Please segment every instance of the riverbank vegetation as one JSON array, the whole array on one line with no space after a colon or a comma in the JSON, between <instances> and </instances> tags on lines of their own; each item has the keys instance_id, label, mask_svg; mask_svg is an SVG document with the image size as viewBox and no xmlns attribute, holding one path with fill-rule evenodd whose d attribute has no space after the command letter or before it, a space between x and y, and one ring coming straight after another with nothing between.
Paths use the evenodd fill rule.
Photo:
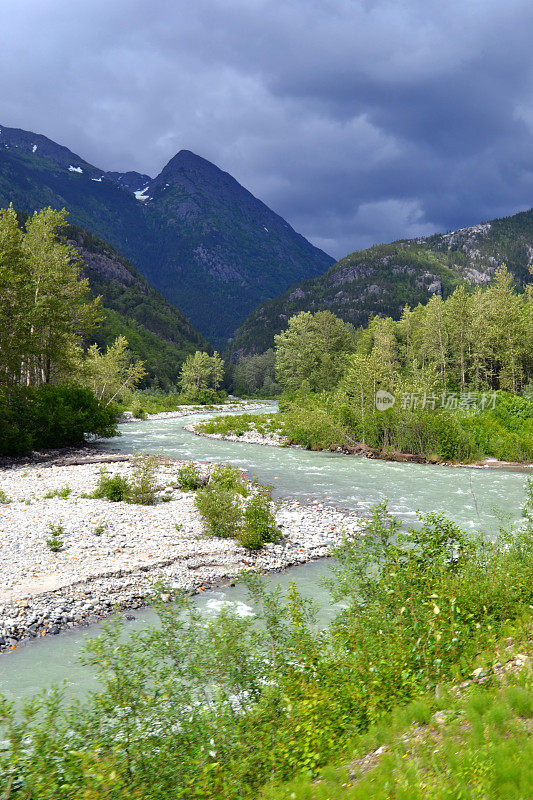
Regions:
<instances>
[{"instance_id":1,"label":"riverbank vegetation","mask_svg":"<svg viewBox=\"0 0 533 800\"><path fill-rule=\"evenodd\" d=\"M240 472L229 465L215 467L210 476L209 482L203 487L198 489L195 500L196 506L203 519L205 532L210 535L222 538L236 538L239 543L250 550L257 550L267 543L275 543L281 539L281 533L276 525L272 501L272 487L260 484L256 481L250 483L245 480Z\"/></svg>"},{"instance_id":2,"label":"riverbank vegetation","mask_svg":"<svg viewBox=\"0 0 533 800\"><path fill-rule=\"evenodd\" d=\"M276 337L275 366L276 378L283 390L277 431L289 441L313 449L339 449L394 456L400 453L413 454L429 460L469 462L486 456L509 461L533 461L533 396L532 392L533 346L533 307L531 285L522 293L514 287L512 277L504 267L498 270L493 283L484 288L459 287L445 300L435 294L427 305L405 309L399 321L375 317L366 328L357 330L327 311L314 313L304 312L290 319L286 330ZM210 433L240 431L244 422L224 420L211 424ZM270 426L271 420L257 420L256 425Z\"/></svg>"},{"instance_id":3,"label":"riverbank vegetation","mask_svg":"<svg viewBox=\"0 0 533 800\"><path fill-rule=\"evenodd\" d=\"M268 592L259 578L247 581L257 616L244 618L226 608L215 619L206 619L183 597L168 605L164 586L157 605L162 626L124 637L118 622L87 642L85 659L96 671L100 687L80 703L69 704L60 690L39 696L18 709L4 699L0 705L3 744L0 754L0 789L6 798L38 797L44 800L105 797L110 800L186 798L291 798L362 797L369 786L379 798L441 797L464 785L466 797L501 797L496 792L505 784L507 797L524 797L532 777L525 769L510 770L504 761L514 744L525 747L533 711L530 673L513 677L500 690L498 680L509 641L530 650L533 591L533 500L531 484L522 523L511 531L503 531L494 539L468 535L443 517L429 513L417 527L402 531L383 503L375 508L364 535L347 539L337 553L338 562L331 585L333 600L342 601L342 610L325 630L317 630L312 606L292 587L284 598L279 591ZM384 744L390 751L381 760L376 756L359 786L358 758Z\"/></svg>"}]
</instances>

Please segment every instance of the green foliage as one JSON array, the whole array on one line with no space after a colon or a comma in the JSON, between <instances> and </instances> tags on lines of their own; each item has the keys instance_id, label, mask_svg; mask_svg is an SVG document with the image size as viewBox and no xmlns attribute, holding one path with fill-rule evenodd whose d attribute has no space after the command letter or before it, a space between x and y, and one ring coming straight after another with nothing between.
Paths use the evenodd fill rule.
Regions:
<instances>
[{"instance_id":1,"label":"green foliage","mask_svg":"<svg viewBox=\"0 0 533 800\"><path fill-rule=\"evenodd\" d=\"M239 359L233 368L231 378L232 391L240 397L272 397L278 395L281 391L281 387L276 379L275 368L275 350L270 347L266 352Z\"/></svg>"},{"instance_id":2,"label":"green foliage","mask_svg":"<svg viewBox=\"0 0 533 800\"><path fill-rule=\"evenodd\" d=\"M131 409L133 416L137 419L143 420L147 418L147 413L143 407L143 406L138 403L133 403Z\"/></svg>"},{"instance_id":3,"label":"green foliage","mask_svg":"<svg viewBox=\"0 0 533 800\"><path fill-rule=\"evenodd\" d=\"M75 241L83 261L83 272L88 279L92 294L101 297L103 318L98 328L91 334L90 343L96 343L102 352L114 342L119 335L125 335L135 360L143 361L146 372L142 386L160 386L168 390L176 385L181 367L186 357L197 349L209 349L208 344L179 310L157 293L136 270L109 245L87 231L72 224L65 227L65 234L69 240Z\"/></svg>"},{"instance_id":4,"label":"green foliage","mask_svg":"<svg viewBox=\"0 0 533 800\"><path fill-rule=\"evenodd\" d=\"M72 492L71 488L67 485L66 485L60 489L54 490L48 492L44 495L44 499L50 499L55 497L68 498Z\"/></svg>"},{"instance_id":5,"label":"green foliage","mask_svg":"<svg viewBox=\"0 0 533 800\"><path fill-rule=\"evenodd\" d=\"M141 381L146 373L143 362L139 361L133 362L131 353L128 348L128 340L121 334L103 353L96 344L91 346L88 350L83 361L80 373L80 379L83 384L90 388L99 401L106 406L118 401L126 394L130 393Z\"/></svg>"},{"instance_id":6,"label":"green foliage","mask_svg":"<svg viewBox=\"0 0 533 800\"><path fill-rule=\"evenodd\" d=\"M159 460L157 456L144 454L134 453L132 460L132 468L127 499L128 502L144 505L151 505L155 503L156 495L160 488L157 479L157 473L159 464Z\"/></svg>"},{"instance_id":7,"label":"green foliage","mask_svg":"<svg viewBox=\"0 0 533 800\"><path fill-rule=\"evenodd\" d=\"M198 491L195 498L195 504L202 517L206 534L222 538L238 537L243 524L243 505L242 498L249 494L249 489L239 470L227 465L216 465L211 474L209 482L206 486Z\"/></svg>"},{"instance_id":8,"label":"green foliage","mask_svg":"<svg viewBox=\"0 0 533 800\"><path fill-rule=\"evenodd\" d=\"M106 499L112 502L116 502L127 501L129 494L129 482L126 476L118 474L110 476L108 472L102 468L99 477L96 488L90 496L96 499Z\"/></svg>"},{"instance_id":9,"label":"green foliage","mask_svg":"<svg viewBox=\"0 0 533 800\"><path fill-rule=\"evenodd\" d=\"M244 497L248 496L250 492L250 488L239 469L233 467L228 463L223 465L215 465L211 473L210 483L232 491Z\"/></svg>"},{"instance_id":10,"label":"green foliage","mask_svg":"<svg viewBox=\"0 0 533 800\"><path fill-rule=\"evenodd\" d=\"M224 404L227 399L227 393L223 390L205 390L197 394L194 398L175 389L168 391L156 388L133 391L121 401L120 407L121 411L128 410L134 412L139 411L148 414L153 414L178 410L183 406L197 406L219 404Z\"/></svg>"},{"instance_id":11,"label":"green foliage","mask_svg":"<svg viewBox=\"0 0 533 800\"><path fill-rule=\"evenodd\" d=\"M266 543L279 541L281 537L280 531L276 526L275 516L272 509L271 492L272 487L264 486L251 495L244 509L244 523L240 532L239 539L240 544L251 550L259 549Z\"/></svg>"},{"instance_id":12,"label":"green foliage","mask_svg":"<svg viewBox=\"0 0 533 800\"><path fill-rule=\"evenodd\" d=\"M206 533L221 538L235 538L245 547L250 550L257 550L269 542L277 542L281 537L276 525L271 496L272 487L261 485L254 481L252 490L243 478L241 473L229 465L218 465L213 469L208 485L197 492L195 499L196 506L202 516Z\"/></svg>"},{"instance_id":13,"label":"green foliage","mask_svg":"<svg viewBox=\"0 0 533 800\"><path fill-rule=\"evenodd\" d=\"M180 376L180 384L185 395L191 399L202 398L199 402L208 402L205 398L217 390L222 381L224 372L224 363L216 351L211 357L207 352L198 351L193 355L189 355L183 364Z\"/></svg>"},{"instance_id":14,"label":"green foliage","mask_svg":"<svg viewBox=\"0 0 533 800\"><path fill-rule=\"evenodd\" d=\"M1 384L9 386L21 383L32 387L63 379L71 373L79 356L82 336L90 331L99 319L100 302L90 297L87 280L81 277L81 264L76 250L70 245L60 241L59 232L65 221L66 211L59 212L46 208L27 219L24 231L20 229L16 213L11 206L0 211L0 366Z\"/></svg>"},{"instance_id":15,"label":"green foliage","mask_svg":"<svg viewBox=\"0 0 533 800\"><path fill-rule=\"evenodd\" d=\"M240 496L232 489L211 481L209 485L196 493L195 504L203 519L205 532L209 535L221 538L227 538L238 537L242 525L243 511Z\"/></svg>"},{"instance_id":16,"label":"green foliage","mask_svg":"<svg viewBox=\"0 0 533 800\"><path fill-rule=\"evenodd\" d=\"M245 432L255 431L261 434L276 433L280 431L280 427L282 423L278 414L244 414L226 415L211 419L198 424L195 428L200 431L208 433L213 433L225 435L232 434L238 436L242 436Z\"/></svg>"},{"instance_id":17,"label":"green foliage","mask_svg":"<svg viewBox=\"0 0 533 800\"><path fill-rule=\"evenodd\" d=\"M0 504L7 504L11 501L10 500L8 496L5 492L4 490L0 489Z\"/></svg>"},{"instance_id":18,"label":"green foliage","mask_svg":"<svg viewBox=\"0 0 533 800\"><path fill-rule=\"evenodd\" d=\"M84 443L88 435L108 437L116 434L115 412L112 407L104 408L89 390L73 385L56 386L49 384L44 384L39 387L12 387L8 393L0 391L0 415L2 422L0 429L0 455L20 455L32 450L65 446L76 446Z\"/></svg>"},{"instance_id":19,"label":"green foliage","mask_svg":"<svg viewBox=\"0 0 533 800\"><path fill-rule=\"evenodd\" d=\"M447 682L464 680L477 665L495 662L497 643L510 634L527 636L533 598L533 498L529 496L524 525L493 540L473 539L439 515L424 516L419 528L402 531L383 503L375 509L364 535L345 541L333 587L334 599L342 599L343 608L328 629L317 630L312 607L291 587L284 598L279 589L270 593L256 575L247 582L257 618L240 617L227 608L213 619L206 618L182 596L171 605L154 598L161 625L125 637L119 623L107 625L102 635L87 641L85 660L95 670L99 690L69 707L60 691L39 695L22 708L0 701L0 725L6 746L0 752L0 792L49 800L107 795L114 800L136 797L219 800L266 798L388 797L399 774L407 790L397 797L449 797L473 781L485 797L529 796L526 770L517 770L511 748L525 746L532 706L530 678L524 674L501 692L490 683L457 698L447 692ZM339 773L332 767L320 774L327 763L341 763L374 750L386 742L392 754L376 760L374 772L336 782ZM446 711L444 725L426 728L435 710ZM501 790L505 786L519 786L522 795Z\"/></svg>"},{"instance_id":20,"label":"green foliage","mask_svg":"<svg viewBox=\"0 0 533 800\"><path fill-rule=\"evenodd\" d=\"M336 416L331 413L331 405L326 400L326 408L322 404L317 395L310 395L306 397L300 396L295 400L286 405L282 417L283 433L291 443L296 443L312 450L335 449L345 444L349 440L349 431ZM327 396L322 396L324 400Z\"/></svg>"},{"instance_id":21,"label":"green foliage","mask_svg":"<svg viewBox=\"0 0 533 800\"><path fill-rule=\"evenodd\" d=\"M533 756L533 745L530 733L533 690L528 674L514 675L510 672L502 686L478 686L456 697L450 694L444 708L430 696L396 709L366 734L354 738L350 765L330 765L322 770L318 782L304 775L291 782L269 787L259 796L265 800L384 800L394 797L409 800L449 800L453 798L481 798L485 800L518 799L533 796L533 779L529 765ZM438 711L443 717L441 724L436 724L431 711Z\"/></svg>"},{"instance_id":22,"label":"green foliage","mask_svg":"<svg viewBox=\"0 0 533 800\"><path fill-rule=\"evenodd\" d=\"M59 524L55 525L51 523L49 526L51 533L50 537L46 540L46 544L49 549L54 553L58 552L62 550L64 546L64 542L62 538L64 534L64 530L63 526Z\"/></svg>"},{"instance_id":23,"label":"green foliage","mask_svg":"<svg viewBox=\"0 0 533 800\"><path fill-rule=\"evenodd\" d=\"M402 532L397 521L389 515L384 503L375 508L364 537L347 541L337 554L340 564L336 575L335 598L349 598L349 609L340 615L334 626L335 633L342 641L355 640L365 643L357 669L370 673L380 689L374 700L381 707L386 708L388 688L403 685L407 695L415 688L430 687L442 679L459 676L461 664L472 659L479 648L492 642L494 634L514 614L513 609L526 607L531 602L533 573L533 530L528 526L518 530L512 537L503 532L497 540L472 539L450 522L435 514L424 516L419 527Z\"/></svg>"},{"instance_id":24,"label":"green foliage","mask_svg":"<svg viewBox=\"0 0 533 800\"><path fill-rule=\"evenodd\" d=\"M283 388L289 392L329 390L338 383L344 369L344 357L355 348L355 337L353 328L327 310L314 314L303 312L291 318L286 330L275 337L276 347L275 371L277 379Z\"/></svg>"},{"instance_id":25,"label":"green foliage","mask_svg":"<svg viewBox=\"0 0 533 800\"><path fill-rule=\"evenodd\" d=\"M201 476L198 466L191 462L192 463L187 463L180 466L177 471L177 478L180 488L184 491L195 491L203 485L204 481Z\"/></svg>"},{"instance_id":26,"label":"green foliage","mask_svg":"<svg viewBox=\"0 0 533 800\"><path fill-rule=\"evenodd\" d=\"M90 496L94 498L107 499L113 502L126 502L134 504L151 505L155 503L157 493L160 489L157 479L157 473L159 461L156 456L135 453L132 459L131 478L117 474L111 476L105 469L101 469L96 488Z\"/></svg>"},{"instance_id":27,"label":"green foliage","mask_svg":"<svg viewBox=\"0 0 533 800\"><path fill-rule=\"evenodd\" d=\"M108 526L104 523L99 523L93 528L92 533L96 536L100 536L104 533Z\"/></svg>"},{"instance_id":28,"label":"green foliage","mask_svg":"<svg viewBox=\"0 0 533 800\"><path fill-rule=\"evenodd\" d=\"M333 368L326 370L331 379L327 391L311 392L312 387L324 386L322 364L312 358L328 346L329 334L322 336L319 315L302 314L290 320L288 330L277 338L277 365L286 375L280 379L287 390L280 405L282 412L279 426L290 441L314 449L356 448L360 443L385 455L408 453L432 460L469 462L484 456L513 461L526 461L533 458L533 402L516 393L529 384L532 364L531 292L518 293L506 268L501 267L490 286L468 292L461 286L445 300L435 294L427 305L412 310L405 308L400 320L374 318L365 329L358 332L354 353L345 352L337 363L337 380ZM375 405L377 392L391 394L393 402L385 411ZM305 328L312 324L316 327L310 335Z\"/></svg>"}]
</instances>

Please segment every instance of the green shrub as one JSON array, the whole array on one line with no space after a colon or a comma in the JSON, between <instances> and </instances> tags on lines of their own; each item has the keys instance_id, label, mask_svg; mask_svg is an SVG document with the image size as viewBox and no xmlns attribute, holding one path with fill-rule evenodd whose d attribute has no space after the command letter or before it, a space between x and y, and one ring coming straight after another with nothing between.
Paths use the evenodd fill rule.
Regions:
<instances>
[{"instance_id":1,"label":"green shrub","mask_svg":"<svg viewBox=\"0 0 533 800\"><path fill-rule=\"evenodd\" d=\"M6 493L1 488L0 491L0 504L6 504L10 503L10 500Z\"/></svg>"},{"instance_id":2,"label":"green shrub","mask_svg":"<svg viewBox=\"0 0 533 800\"><path fill-rule=\"evenodd\" d=\"M134 404L131 409L132 414L135 418L143 420L147 418L147 413L141 405L135 404Z\"/></svg>"},{"instance_id":3,"label":"green shrub","mask_svg":"<svg viewBox=\"0 0 533 800\"><path fill-rule=\"evenodd\" d=\"M61 386L46 384L39 387L12 387L8 393L0 393L0 417L2 421L0 428L0 455L20 455L38 449L80 445L84 443L87 436L109 437L116 435L116 411L112 406L104 407L90 391L75 385L65 385Z\"/></svg>"},{"instance_id":4,"label":"green shrub","mask_svg":"<svg viewBox=\"0 0 533 800\"><path fill-rule=\"evenodd\" d=\"M239 469L233 467L229 464L224 465L216 465L213 470L210 477L210 484L216 484L218 487L233 491L242 496L247 496L250 490Z\"/></svg>"},{"instance_id":5,"label":"green shrub","mask_svg":"<svg viewBox=\"0 0 533 800\"><path fill-rule=\"evenodd\" d=\"M118 474L111 476L105 469L101 469L96 489L90 496L94 498L102 499L106 499L113 502L127 501L130 488L128 479L124 476Z\"/></svg>"},{"instance_id":6,"label":"green shrub","mask_svg":"<svg viewBox=\"0 0 533 800\"><path fill-rule=\"evenodd\" d=\"M193 462L187 463L180 466L177 471L177 478L179 486L183 491L194 491L204 484L204 482L200 474L199 468Z\"/></svg>"},{"instance_id":7,"label":"green shrub","mask_svg":"<svg viewBox=\"0 0 533 800\"><path fill-rule=\"evenodd\" d=\"M160 489L157 478L157 473L159 462L158 456L135 453L132 459L132 472L127 495L126 500L131 503L146 505L154 504L157 493Z\"/></svg>"},{"instance_id":8,"label":"green shrub","mask_svg":"<svg viewBox=\"0 0 533 800\"><path fill-rule=\"evenodd\" d=\"M246 504L244 512L244 523L239 533L238 539L243 546L251 550L259 549L266 543L279 541L281 534L276 525L275 517L272 509L271 492L271 487L264 486L249 498Z\"/></svg>"},{"instance_id":9,"label":"green shrub","mask_svg":"<svg viewBox=\"0 0 533 800\"><path fill-rule=\"evenodd\" d=\"M50 524L49 526L51 533L50 537L46 540L46 544L49 549L53 552L58 552L62 550L64 546L64 542L62 538L64 534L64 529L62 525L56 525Z\"/></svg>"},{"instance_id":10,"label":"green shrub","mask_svg":"<svg viewBox=\"0 0 533 800\"><path fill-rule=\"evenodd\" d=\"M324 407L318 397L312 396L301 403L290 404L287 412L283 414L283 432L288 438L291 443L299 444L306 448L313 450L334 449L353 440L353 436L337 419L335 414L328 408ZM361 438L357 432L355 441Z\"/></svg>"},{"instance_id":11,"label":"green shrub","mask_svg":"<svg viewBox=\"0 0 533 800\"><path fill-rule=\"evenodd\" d=\"M195 504L203 519L205 531L208 535L224 538L229 538L239 536L243 521L243 510L240 498L234 488L228 488L216 482L212 481L209 485L197 492L195 498Z\"/></svg>"},{"instance_id":12,"label":"green shrub","mask_svg":"<svg viewBox=\"0 0 533 800\"><path fill-rule=\"evenodd\" d=\"M89 496L93 498L106 499L116 503L122 501L134 504L150 505L155 503L157 493L160 489L157 479L158 460L157 456L141 454L134 454L132 461L132 467L131 478L118 474L110 476L106 469L101 468L96 490Z\"/></svg>"},{"instance_id":13,"label":"green shrub","mask_svg":"<svg viewBox=\"0 0 533 800\"><path fill-rule=\"evenodd\" d=\"M223 538L236 538L240 544L250 550L260 549L265 543L278 541L282 536L276 526L271 499L271 487L255 483L253 493L238 470L228 465L216 466L211 475L211 480L205 488L198 491L195 499L196 505L203 519L206 533Z\"/></svg>"}]
</instances>

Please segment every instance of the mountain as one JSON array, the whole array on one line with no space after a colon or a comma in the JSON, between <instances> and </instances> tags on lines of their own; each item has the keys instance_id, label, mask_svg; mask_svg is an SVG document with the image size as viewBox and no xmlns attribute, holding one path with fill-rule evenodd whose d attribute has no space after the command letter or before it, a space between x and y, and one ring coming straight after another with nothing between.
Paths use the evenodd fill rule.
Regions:
<instances>
[{"instance_id":1,"label":"mountain","mask_svg":"<svg viewBox=\"0 0 533 800\"><path fill-rule=\"evenodd\" d=\"M364 325L371 315L399 317L405 304L412 306L426 302L434 292L446 296L460 283L482 284L490 281L497 267L505 262L519 283L524 284L532 280L528 268L533 262L533 209L512 216L472 226L448 233L378 245L346 256L317 278L294 285L289 290L255 309L240 326L230 346L233 356L262 352L273 346L273 335L284 329L290 316L303 311L329 310L357 326Z\"/></svg>"},{"instance_id":2,"label":"mountain","mask_svg":"<svg viewBox=\"0 0 533 800\"><path fill-rule=\"evenodd\" d=\"M41 135L22 130L0 127L0 207L11 203L22 211L31 212L44 206L67 208L71 222L88 230L108 242L134 265L165 298L183 311L197 329L220 347L231 337L238 325L256 305L274 297L294 283L323 273L335 261L293 230L289 224L218 167L189 151L183 150L173 157L156 178L136 172L105 172L90 164L73 152Z\"/></svg>"},{"instance_id":3,"label":"mountain","mask_svg":"<svg viewBox=\"0 0 533 800\"><path fill-rule=\"evenodd\" d=\"M164 388L175 385L183 362L189 353L194 353L197 349L211 350L210 346L202 336L196 332L184 315L156 292L135 269L110 246L78 226L68 225L65 231L67 241L76 248L83 264L83 274L88 278L92 294L102 297L104 321L94 332L87 344L97 343L102 349L112 343L119 334L126 335L131 351L145 362L147 373L144 384L154 385L154 380Z\"/></svg>"}]
</instances>

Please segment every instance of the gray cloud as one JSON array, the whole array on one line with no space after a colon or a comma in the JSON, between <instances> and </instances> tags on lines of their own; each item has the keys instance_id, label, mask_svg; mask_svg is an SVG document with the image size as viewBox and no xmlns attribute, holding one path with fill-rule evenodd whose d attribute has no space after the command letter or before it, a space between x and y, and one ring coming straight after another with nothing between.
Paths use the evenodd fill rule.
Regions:
<instances>
[{"instance_id":1,"label":"gray cloud","mask_svg":"<svg viewBox=\"0 0 533 800\"><path fill-rule=\"evenodd\" d=\"M3 0L0 32L1 124L34 130L64 144L101 168L157 173L177 150L187 147L220 165L292 223L300 232L336 256L376 242L453 228L532 206L533 66L530 43L533 9L529 0L404 0L288 0L282 4L264 0L79 0L25 0Z\"/></svg>"}]
</instances>

